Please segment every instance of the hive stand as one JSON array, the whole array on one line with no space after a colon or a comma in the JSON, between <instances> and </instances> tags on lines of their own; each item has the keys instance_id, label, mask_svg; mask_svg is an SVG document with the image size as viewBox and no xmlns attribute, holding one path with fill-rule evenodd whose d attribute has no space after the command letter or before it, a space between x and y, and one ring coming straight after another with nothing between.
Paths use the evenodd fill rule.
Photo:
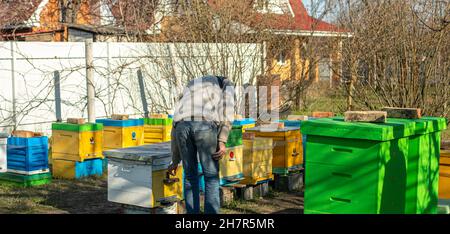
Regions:
<instances>
[{"instance_id":1,"label":"hive stand","mask_svg":"<svg viewBox=\"0 0 450 234\"><path fill-rule=\"evenodd\" d=\"M232 184L228 186L222 186L220 190L221 204L222 206L228 204L234 200L240 200L247 201L254 200L258 198L267 196L270 192L269 185L270 180L266 180L254 185L238 184Z\"/></svg>"},{"instance_id":2,"label":"hive stand","mask_svg":"<svg viewBox=\"0 0 450 234\"><path fill-rule=\"evenodd\" d=\"M303 180L303 173L299 170L297 171L291 172L285 175L275 174L275 179L273 183L273 186L275 190L287 192L286 191L292 192L295 191L301 191L304 185Z\"/></svg>"}]
</instances>

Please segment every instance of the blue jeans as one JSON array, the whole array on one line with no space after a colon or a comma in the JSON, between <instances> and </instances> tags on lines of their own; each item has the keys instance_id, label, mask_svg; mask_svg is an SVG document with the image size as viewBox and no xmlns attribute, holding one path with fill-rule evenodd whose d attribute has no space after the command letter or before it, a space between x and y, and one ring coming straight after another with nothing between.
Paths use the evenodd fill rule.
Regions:
<instances>
[{"instance_id":1,"label":"blue jeans","mask_svg":"<svg viewBox=\"0 0 450 234\"><path fill-rule=\"evenodd\" d=\"M205 181L205 202L204 207L205 214L218 214L220 209L219 178L219 162L213 159L212 156L217 150L218 127L215 123L204 121L181 121L176 124L175 128L176 134L176 138L178 145L186 178L184 186L184 192L186 203L187 214L200 214L200 194L199 181L198 158L203 169L203 173ZM199 156L197 159L197 152Z\"/></svg>"}]
</instances>

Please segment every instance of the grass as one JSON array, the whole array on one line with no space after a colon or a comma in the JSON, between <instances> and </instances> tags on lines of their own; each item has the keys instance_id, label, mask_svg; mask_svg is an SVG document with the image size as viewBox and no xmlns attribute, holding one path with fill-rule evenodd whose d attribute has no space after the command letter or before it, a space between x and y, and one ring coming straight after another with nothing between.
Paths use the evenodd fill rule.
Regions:
<instances>
[{"instance_id":1,"label":"grass","mask_svg":"<svg viewBox=\"0 0 450 234\"><path fill-rule=\"evenodd\" d=\"M106 180L103 178L95 177L81 180L63 180L53 179L51 184L33 187L24 188L8 185L0 185L0 213L29 214L53 214L76 213L80 214L97 213L119 213L120 206L107 201Z\"/></svg>"}]
</instances>

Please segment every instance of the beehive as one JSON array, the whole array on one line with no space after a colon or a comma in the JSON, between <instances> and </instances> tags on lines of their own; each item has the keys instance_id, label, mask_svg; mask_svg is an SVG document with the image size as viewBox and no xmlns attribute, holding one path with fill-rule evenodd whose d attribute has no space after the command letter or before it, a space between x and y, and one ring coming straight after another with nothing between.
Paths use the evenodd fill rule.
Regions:
<instances>
[{"instance_id":1,"label":"beehive","mask_svg":"<svg viewBox=\"0 0 450 234\"><path fill-rule=\"evenodd\" d=\"M34 137L30 138L12 137L8 138L7 143L7 165L8 171L21 174L36 174L44 172L48 172L48 137L44 136L42 137Z\"/></svg>"},{"instance_id":2,"label":"beehive","mask_svg":"<svg viewBox=\"0 0 450 234\"><path fill-rule=\"evenodd\" d=\"M352 123L344 122L342 118L319 119L302 123L302 132L308 135L306 158L308 169L306 170L305 213L370 214L397 214L436 213L437 206L435 186L437 177L435 161L440 139L440 132L444 125L441 119L404 120L388 119L386 123Z\"/></svg>"},{"instance_id":3,"label":"beehive","mask_svg":"<svg viewBox=\"0 0 450 234\"><path fill-rule=\"evenodd\" d=\"M103 159L88 159L82 162L70 161L68 160L54 159L52 165L52 171L53 177L57 178L70 179L80 179L85 177L94 176L101 176L103 173Z\"/></svg>"},{"instance_id":4,"label":"beehive","mask_svg":"<svg viewBox=\"0 0 450 234\"><path fill-rule=\"evenodd\" d=\"M93 124L89 123L80 125L76 124L62 123L52 123L52 159L59 159L83 162L85 159L104 158L102 153L103 149L103 124Z\"/></svg>"},{"instance_id":5,"label":"beehive","mask_svg":"<svg viewBox=\"0 0 450 234\"><path fill-rule=\"evenodd\" d=\"M144 144L150 144L166 142L171 140L171 135L173 119L168 118L162 119L164 118L147 118L145 119L144 120Z\"/></svg>"},{"instance_id":6,"label":"beehive","mask_svg":"<svg viewBox=\"0 0 450 234\"><path fill-rule=\"evenodd\" d=\"M144 141L144 120L142 119L115 120L109 119L100 119L95 122L103 124L104 128L104 139L103 146L104 150L109 150L114 149L131 147L143 145Z\"/></svg>"},{"instance_id":7,"label":"beehive","mask_svg":"<svg viewBox=\"0 0 450 234\"><path fill-rule=\"evenodd\" d=\"M303 153L302 140L299 129L298 127L287 127L280 129L271 129L265 130L259 126L255 128L247 129L246 133L247 132L255 133L255 137L271 138L273 141L273 149L272 172L276 174L286 174L290 171L294 171L298 170L302 167L303 157Z\"/></svg>"},{"instance_id":8,"label":"beehive","mask_svg":"<svg viewBox=\"0 0 450 234\"><path fill-rule=\"evenodd\" d=\"M440 154L440 158L439 179L439 194L438 192L439 199L450 199L450 149L442 149Z\"/></svg>"},{"instance_id":9,"label":"beehive","mask_svg":"<svg viewBox=\"0 0 450 234\"><path fill-rule=\"evenodd\" d=\"M181 200L182 198L182 182L183 168L179 166L176 176L171 176L167 177L167 168L171 161L171 151L170 142L162 143L105 151L104 153L108 160L108 201L147 208L159 207L165 204Z\"/></svg>"},{"instance_id":10,"label":"beehive","mask_svg":"<svg viewBox=\"0 0 450 234\"><path fill-rule=\"evenodd\" d=\"M239 183L244 184L256 184L262 181L269 180L273 180L272 167L273 154L272 148L273 142L271 138L259 138L257 137L252 140L243 140L244 145L243 158L243 168L244 180Z\"/></svg>"},{"instance_id":11,"label":"beehive","mask_svg":"<svg viewBox=\"0 0 450 234\"><path fill-rule=\"evenodd\" d=\"M232 147L228 147L224 156L219 162L219 172L220 184L223 185L237 183L244 178L243 169L243 145L239 145Z\"/></svg>"}]
</instances>

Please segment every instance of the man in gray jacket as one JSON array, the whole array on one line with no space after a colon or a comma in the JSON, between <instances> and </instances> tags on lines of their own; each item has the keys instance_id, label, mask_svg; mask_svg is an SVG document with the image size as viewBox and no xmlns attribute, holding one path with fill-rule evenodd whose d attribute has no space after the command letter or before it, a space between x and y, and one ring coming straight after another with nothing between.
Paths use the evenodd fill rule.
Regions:
<instances>
[{"instance_id":1,"label":"man in gray jacket","mask_svg":"<svg viewBox=\"0 0 450 234\"><path fill-rule=\"evenodd\" d=\"M210 76L206 76L192 80L189 82L182 95L175 107L172 135L172 163L169 167L169 173L175 174L179 163L182 162L186 178L184 186L184 191L187 213L190 214L196 214L200 213L200 194L198 168L198 158L202 167L205 181L205 204L204 206L206 214L218 214L220 209L219 184L219 161L224 155L226 151L226 144L231 126L234 119L234 85L226 77Z\"/></svg>"}]
</instances>

